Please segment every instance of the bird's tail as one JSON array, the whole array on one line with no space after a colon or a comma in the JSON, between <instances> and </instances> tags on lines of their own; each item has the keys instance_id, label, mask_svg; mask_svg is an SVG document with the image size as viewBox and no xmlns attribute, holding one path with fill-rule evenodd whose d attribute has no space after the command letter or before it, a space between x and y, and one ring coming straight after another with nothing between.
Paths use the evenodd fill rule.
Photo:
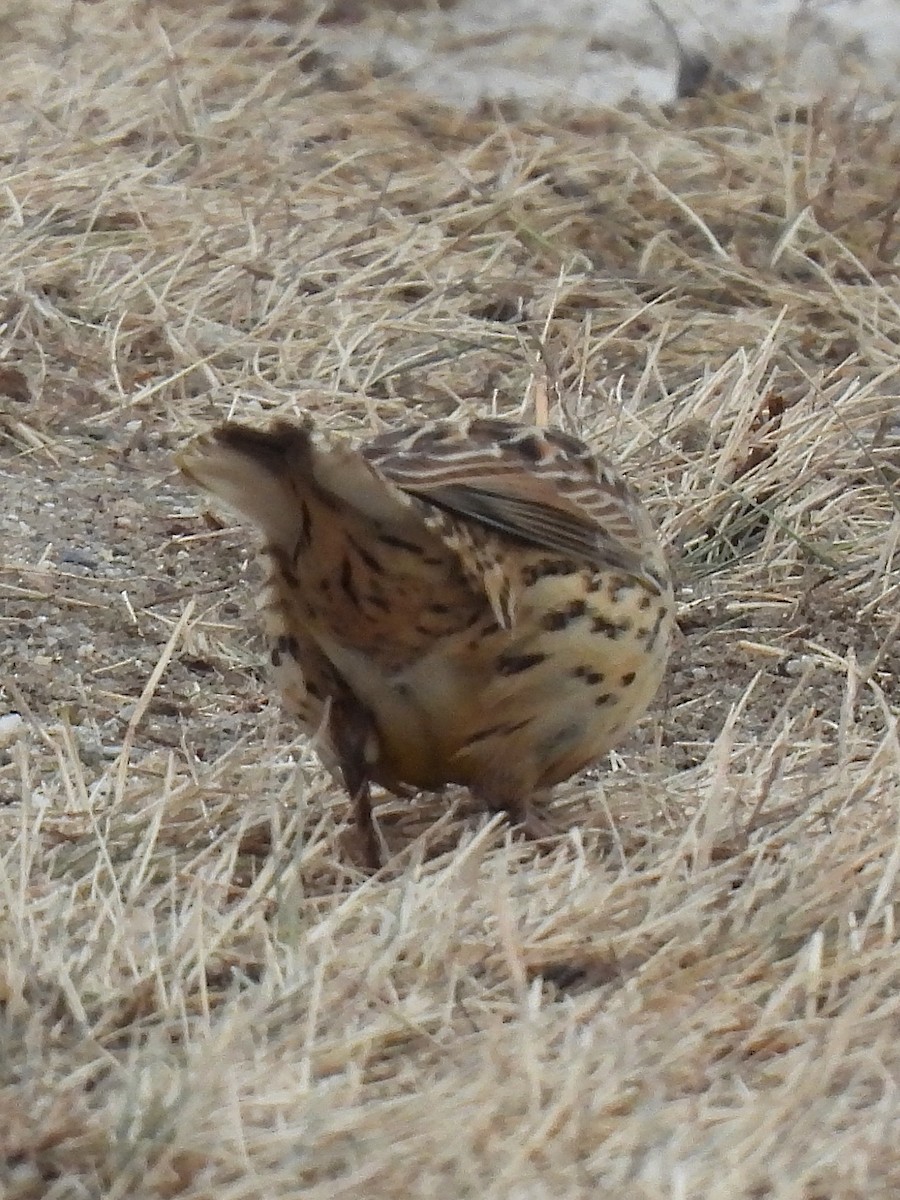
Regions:
<instances>
[{"instance_id":1,"label":"bird's tail","mask_svg":"<svg viewBox=\"0 0 900 1200\"><path fill-rule=\"evenodd\" d=\"M318 430L309 415L298 421L277 420L265 430L230 422L194 439L176 457L176 464L189 479L257 526L269 544L294 547L304 499L313 495L333 507L341 504L390 529L400 528L411 521L411 501L376 472L352 443L336 435Z\"/></svg>"},{"instance_id":2,"label":"bird's tail","mask_svg":"<svg viewBox=\"0 0 900 1200\"><path fill-rule=\"evenodd\" d=\"M236 423L227 423L197 437L176 455L176 463L184 475L259 528L269 542L281 545L293 536L297 523L298 505L296 483L310 474L312 423L277 421L264 430Z\"/></svg>"}]
</instances>

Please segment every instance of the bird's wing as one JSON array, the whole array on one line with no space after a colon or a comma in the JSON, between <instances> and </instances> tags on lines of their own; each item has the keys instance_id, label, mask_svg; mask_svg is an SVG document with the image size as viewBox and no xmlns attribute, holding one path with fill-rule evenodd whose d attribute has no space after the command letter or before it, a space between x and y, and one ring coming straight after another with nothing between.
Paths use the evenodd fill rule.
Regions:
<instances>
[{"instance_id":1,"label":"bird's wing","mask_svg":"<svg viewBox=\"0 0 900 1200\"><path fill-rule=\"evenodd\" d=\"M664 587L659 570L648 551L657 541L635 494L623 478L579 441L560 431L520 426L494 419L476 419L464 424L446 421L381 435L361 448L365 457L389 481L406 493L450 514L477 522L522 543L599 568L613 568L640 579L657 594Z\"/></svg>"}]
</instances>

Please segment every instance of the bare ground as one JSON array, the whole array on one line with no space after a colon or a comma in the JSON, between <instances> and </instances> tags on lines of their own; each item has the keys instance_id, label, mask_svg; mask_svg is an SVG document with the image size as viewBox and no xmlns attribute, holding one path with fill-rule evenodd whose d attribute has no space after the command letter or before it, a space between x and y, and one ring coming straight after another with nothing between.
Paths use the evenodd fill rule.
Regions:
<instances>
[{"instance_id":1,"label":"bare ground","mask_svg":"<svg viewBox=\"0 0 900 1200\"><path fill-rule=\"evenodd\" d=\"M146 4L37 1L3 17L0 388L0 682L0 1195L30 1197L700 1197L832 1200L896 1195L900 1186L900 1008L895 920L898 800L898 415L897 148L892 127L825 104L805 111L778 94L704 94L675 108L520 117L455 114L316 50L314 22L291 5L292 37L236 5L180 11ZM378 877L365 879L341 851L347 805L267 693L253 621L250 542L181 487L170 454L192 432L232 412L251 419L310 407L335 428L363 433L386 421L472 410L525 414L548 381L563 394L555 419L617 455L642 490L678 561L682 634L657 708L608 766L559 790L557 842L527 846L460 797L384 804L380 819L395 857Z\"/></svg>"}]
</instances>

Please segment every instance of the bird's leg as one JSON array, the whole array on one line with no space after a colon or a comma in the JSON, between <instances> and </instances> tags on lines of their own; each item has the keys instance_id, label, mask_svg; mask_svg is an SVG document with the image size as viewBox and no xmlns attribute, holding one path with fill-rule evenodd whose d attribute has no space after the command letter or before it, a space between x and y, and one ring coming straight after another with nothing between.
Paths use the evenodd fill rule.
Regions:
<instances>
[{"instance_id":1,"label":"bird's leg","mask_svg":"<svg viewBox=\"0 0 900 1200\"><path fill-rule=\"evenodd\" d=\"M354 790L348 785L356 827L361 835L363 846L364 865L372 870L378 870L382 864L381 848L372 811L370 783L367 778L362 778ZM343 769L344 779L348 781L347 770Z\"/></svg>"},{"instance_id":2,"label":"bird's leg","mask_svg":"<svg viewBox=\"0 0 900 1200\"><path fill-rule=\"evenodd\" d=\"M537 812L534 804L535 800L549 799L549 796L539 795L533 795L521 805L521 813L520 820L522 829L528 838L535 840L541 840L558 834L559 832L553 825Z\"/></svg>"},{"instance_id":3,"label":"bird's leg","mask_svg":"<svg viewBox=\"0 0 900 1200\"><path fill-rule=\"evenodd\" d=\"M374 732L371 717L361 706L347 701L340 701L332 705L331 718L331 733L345 787L350 797L354 820L362 840L365 865L374 871L382 865L381 847L372 811L369 768L366 751L371 744Z\"/></svg>"},{"instance_id":4,"label":"bird's leg","mask_svg":"<svg viewBox=\"0 0 900 1200\"><path fill-rule=\"evenodd\" d=\"M513 825L521 829L529 839L540 840L556 832L550 824L536 812L533 802L548 798L549 793L536 792L522 781L494 776L487 785L483 783L470 787L473 795L485 804L491 812L505 812Z\"/></svg>"}]
</instances>

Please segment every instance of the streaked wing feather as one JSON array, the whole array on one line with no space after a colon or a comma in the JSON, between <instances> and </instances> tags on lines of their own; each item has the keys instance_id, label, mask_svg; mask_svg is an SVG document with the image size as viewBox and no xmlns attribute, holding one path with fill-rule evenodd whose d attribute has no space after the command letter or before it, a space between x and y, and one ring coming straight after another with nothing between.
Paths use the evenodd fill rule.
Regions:
<instances>
[{"instance_id":1,"label":"streaked wing feather","mask_svg":"<svg viewBox=\"0 0 900 1200\"><path fill-rule=\"evenodd\" d=\"M527 430L493 419L473 421L461 430L442 422L418 431L404 439L394 432L372 442L362 450L373 465L398 488L447 512L469 518L548 552L569 555L597 568L611 566L640 578L656 591L657 579L645 569L645 522L633 493L614 471L575 439L552 430Z\"/></svg>"},{"instance_id":2,"label":"streaked wing feather","mask_svg":"<svg viewBox=\"0 0 900 1200\"><path fill-rule=\"evenodd\" d=\"M418 493L429 502L449 512L468 517L503 532L512 537L549 551L574 556L596 566L615 566L628 573L642 574L642 559L637 551L629 548L625 538L610 536L609 525L601 527L593 520L576 516L557 507L531 499L499 494L488 489L465 484L455 487L443 487Z\"/></svg>"}]
</instances>

